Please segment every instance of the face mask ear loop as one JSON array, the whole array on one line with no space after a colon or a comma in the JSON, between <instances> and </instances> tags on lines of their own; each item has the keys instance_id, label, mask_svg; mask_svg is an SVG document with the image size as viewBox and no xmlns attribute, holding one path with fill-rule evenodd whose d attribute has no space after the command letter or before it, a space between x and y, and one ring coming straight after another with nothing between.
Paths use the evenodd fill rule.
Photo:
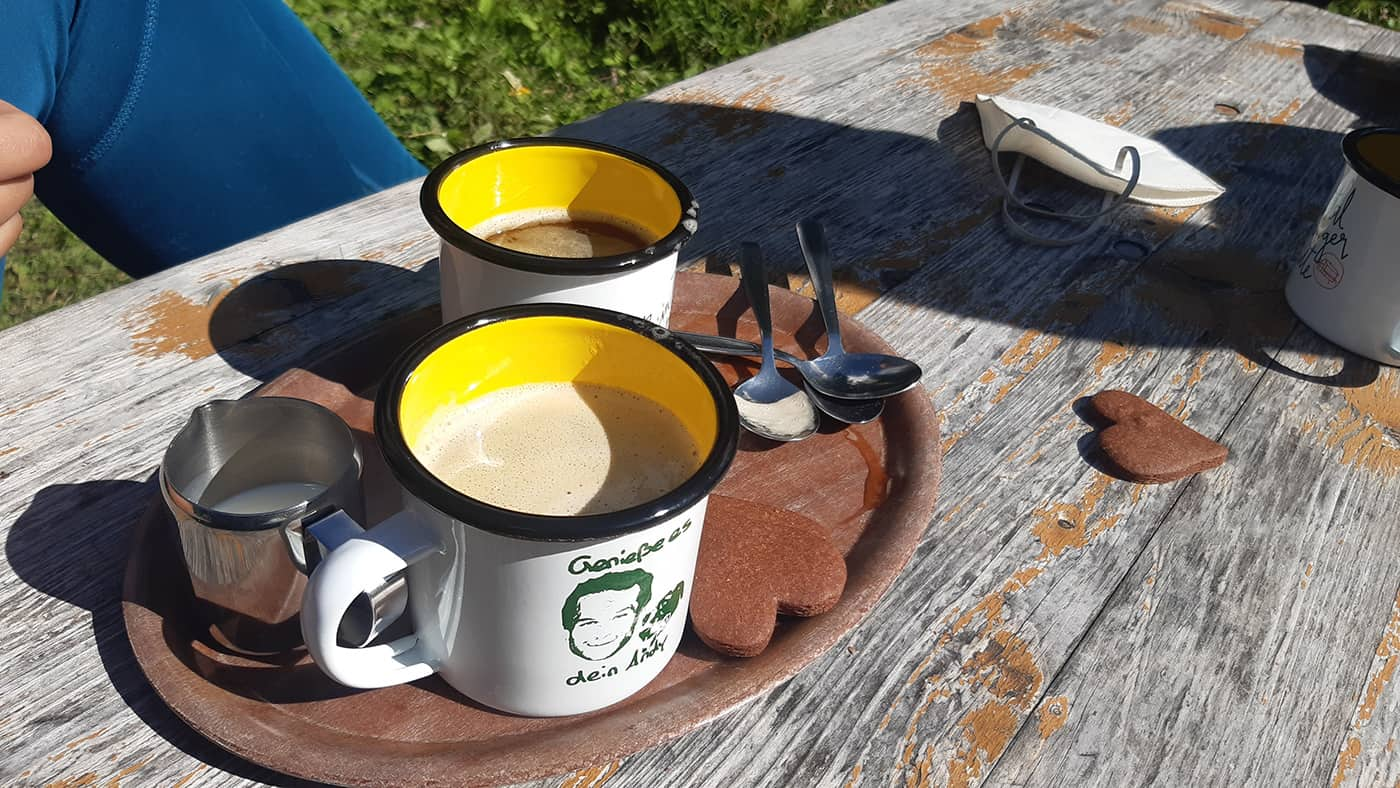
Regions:
<instances>
[{"instance_id":1,"label":"face mask ear loop","mask_svg":"<svg viewBox=\"0 0 1400 788\"><path fill-rule=\"evenodd\" d=\"M1077 151L1037 127L1031 119L1022 117L1014 120L997 135L991 147L993 169L1003 191L1002 214L1009 231L1021 240L1047 246L1067 246L1084 240L1096 233L1107 218L1118 211L1130 197L1140 178L1141 164L1140 154L1134 146L1125 146L1119 150L1114 173L1122 171L1126 159L1131 158L1131 172L1123 191L1119 194L1105 193L1099 212L1088 214L1074 214L1033 207L1023 202L1015 193L1025 156L1018 154L1009 182L1002 172L999 159L1000 147L1006 136L1013 128L1020 128L1038 136L1097 170L1102 169ZM1013 217L1010 210L1012 206L1031 214L1071 222L1089 222L1089 226L1075 235L1065 238L1058 238L1039 235L1026 228Z\"/></svg>"}]
</instances>

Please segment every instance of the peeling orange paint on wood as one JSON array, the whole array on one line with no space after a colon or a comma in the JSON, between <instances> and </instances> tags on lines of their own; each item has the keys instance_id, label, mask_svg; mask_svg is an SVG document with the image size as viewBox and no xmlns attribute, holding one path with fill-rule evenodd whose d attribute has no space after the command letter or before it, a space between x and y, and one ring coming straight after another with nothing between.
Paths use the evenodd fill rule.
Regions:
<instances>
[{"instance_id":1,"label":"peeling orange paint on wood","mask_svg":"<svg viewBox=\"0 0 1400 788\"><path fill-rule=\"evenodd\" d=\"M1013 10L1008 12L987 17L963 26L915 50L916 54L922 57L928 57L971 52L981 49L1006 25L1020 16L1021 12Z\"/></svg>"},{"instance_id":2,"label":"peeling orange paint on wood","mask_svg":"<svg viewBox=\"0 0 1400 788\"><path fill-rule=\"evenodd\" d=\"M896 765L896 771L901 770L910 763L912 757L917 745L916 741L909 741Z\"/></svg>"},{"instance_id":3,"label":"peeling orange paint on wood","mask_svg":"<svg viewBox=\"0 0 1400 788\"><path fill-rule=\"evenodd\" d=\"M0 418L10 416L32 408L38 405L53 399L62 394L65 390L59 389L20 405L0 412Z\"/></svg>"},{"instance_id":4,"label":"peeling orange paint on wood","mask_svg":"<svg viewBox=\"0 0 1400 788\"><path fill-rule=\"evenodd\" d=\"M952 101L970 100L978 93L991 94L1000 93L1045 68L1046 63L1033 63L1010 67L980 67L973 63L974 56L996 38L999 31L1019 15L1019 11L1009 11L968 24L916 49L915 54L925 62L920 63L921 76L903 80L900 84L918 86Z\"/></svg>"},{"instance_id":5,"label":"peeling orange paint on wood","mask_svg":"<svg viewBox=\"0 0 1400 788\"><path fill-rule=\"evenodd\" d=\"M989 369L985 371L978 379L980 383L986 384L992 382L996 377L995 371Z\"/></svg>"},{"instance_id":6,"label":"peeling orange paint on wood","mask_svg":"<svg viewBox=\"0 0 1400 788\"><path fill-rule=\"evenodd\" d=\"M1064 725L1067 720L1069 712L1069 700L1067 696L1063 695L1042 700L1039 712L1038 730L1041 741L1047 739Z\"/></svg>"},{"instance_id":7,"label":"peeling orange paint on wood","mask_svg":"<svg viewBox=\"0 0 1400 788\"><path fill-rule=\"evenodd\" d=\"M1008 703L992 702L970 712L959 722L966 744L958 748L948 763L948 788L968 788L977 780L981 778L984 767L993 763L999 758L1014 734L1018 724L1018 716Z\"/></svg>"},{"instance_id":8,"label":"peeling orange paint on wood","mask_svg":"<svg viewBox=\"0 0 1400 788\"><path fill-rule=\"evenodd\" d=\"M121 780L129 776L144 767L149 763L149 759L138 762L121 770L106 783L106 788L120 788Z\"/></svg>"},{"instance_id":9,"label":"peeling orange paint on wood","mask_svg":"<svg viewBox=\"0 0 1400 788\"><path fill-rule=\"evenodd\" d=\"M1250 51L1282 59L1302 63L1304 56L1303 44L1299 41L1287 40L1275 42L1267 41L1252 40L1244 43L1245 48Z\"/></svg>"},{"instance_id":10,"label":"peeling orange paint on wood","mask_svg":"<svg viewBox=\"0 0 1400 788\"><path fill-rule=\"evenodd\" d=\"M80 788L83 786L93 785L97 780L97 776L95 772L88 772L78 777L63 779L47 783L45 788Z\"/></svg>"},{"instance_id":11,"label":"peeling orange paint on wood","mask_svg":"<svg viewBox=\"0 0 1400 788\"><path fill-rule=\"evenodd\" d=\"M1191 25L1198 30L1207 34L1233 41L1238 41L1259 23L1258 19L1239 17L1219 12L1202 10L1191 18Z\"/></svg>"},{"instance_id":12,"label":"peeling orange paint on wood","mask_svg":"<svg viewBox=\"0 0 1400 788\"><path fill-rule=\"evenodd\" d=\"M1094 373L1096 377L1101 376L1106 369L1121 362L1129 356L1130 352L1128 348L1118 343L1111 341L1105 341L1099 354L1094 364Z\"/></svg>"},{"instance_id":13,"label":"peeling orange paint on wood","mask_svg":"<svg viewBox=\"0 0 1400 788\"><path fill-rule=\"evenodd\" d=\"M932 769L932 761L934 756L932 744L925 746L924 753L914 765L914 771L906 777L906 788L929 788Z\"/></svg>"},{"instance_id":14,"label":"peeling orange paint on wood","mask_svg":"<svg viewBox=\"0 0 1400 788\"><path fill-rule=\"evenodd\" d=\"M607 764L592 767L574 772L563 784L560 788L597 788L605 783L615 774L619 767L619 761L614 761Z\"/></svg>"},{"instance_id":15,"label":"peeling orange paint on wood","mask_svg":"<svg viewBox=\"0 0 1400 788\"><path fill-rule=\"evenodd\" d=\"M211 356L216 352L210 337L209 325L215 311L223 300L232 290L236 283L230 282L227 288L207 303L199 304L193 299L174 291L164 291L143 309L121 321L126 329L130 331L134 350L137 355L156 358L173 353L179 353L194 361Z\"/></svg>"},{"instance_id":16,"label":"peeling orange paint on wood","mask_svg":"<svg viewBox=\"0 0 1400 788\"><path fill-rule=\"evenodd\" d=\"M941 440L941 451L946 455L957 442L967 434L966 430L951 434Z\"/></svg>"},{"instance_id":17,"label":"peeling orange paint on wood","mask_svg":"<svg viewBox=\"0 0 1400 788\"><path fill-rule=\"evenodd\" d=\"M1125 103L1105 114L1103 118L1104 122L1115 127L1120 127L1127 123L1133 116L1134 105L1132 101L1126 101Z\"/></svg>"},{"instance_id":18,"label":"peeling orange paint on wood","mask_svg":"<svg viewBox=\"0 0 1400 788\"><path fill-rule=\"evenodd\" d=\"M1143 33L1149 35L1161 35L1171 32L1171 27L1163 21L1140 16L1134 16L1128 18L1124 23L1125 27L1136 32Z\"/></svg>"},{"instance_id":19,"label":"peeling orange paint on wood","mask_svg":"<svg viewBox=\"0 0 1400 788\"><path fill-rule=\"evenodd\" d=\"M1101 31L1073 22L1065 20L1058 20L1050 23L1050 25L1037 31L1036 35L1044 39L1071 45L1084 42L1096 40L1102 36Z\"/></svg>"},{"instance_id":20,"label":"peeling orange paint on wood","mask_svg":"<svg viewBox=\"0 0 1400 788\"><path fill-rule=\"evenodd\" d=\"M862 767L861 763L857 762L853 768L848 779L844 785L844 788L853 788L858 782L861 773Z\"/></svg>"},{"instance_id":21,"label":"peeling orange paint on wood","mask_svg":"<svg viewBox=\"0 0 1400 788\"><path fill-rule=\"evenodd\" d=\"M1033 510L1031 514L1038 518L1032 526L1032 532L1043 545L1043 550L1038 560L1056 557L1071 549L1084 548L1094 537L1116 525L1121 516L1116 514L1100 519L1090 526L1090 516L1104 495L1112 478L1102 473L1096 473L1095 481L1076 503L1050 503Z\"/></svg>"},{"instance_id":22,"label":"peeling orange paint on wood","mask_svg":"<svg viewBox=\"0 0 1400 788\"><path fill-rule=\"evenodd\" d=\"M1400 430L1400 380L1395 368L1382 368L1376 380L1367 386L1341 389L1347 404L1332 418L1324 429L1324 443L1331 448L1341 447L1341 461L1345 464L1367 469L1387 477L1394 476L1400 468L1400 441L1395 437Z\"/></svg>"},{"instance_id":23,"label":"peeling orange paint on wood","mask_svg":"<svg viewBox=\"0 0 1400 788\"><path fill-rule=\"evenodd\" d=\"M963 62L927 62L920 65L922 73L920 77L903 80L900 84L919 86L952 102L970 101L978 94L996 95L1004 92L1047 67L1047 63L1029 63L1025 65L980 69Z\"/></svg>"},{"instance_id":24,"label":"peeling orange paint on wood","mask_svg":"<svg viewBox=\"0 0 1400 788\"><path fill-rule=\"evenodd\" d=\"M1201 354L1193 368L1187 382L1187 389L1193 388L1200 383L1203 378L1204 368L1211 355L1211 351L1206 351Z\"/></svg>"},{"instance_id":25,"label":"peeling orange paint on wood","mask_svg":"<svg viewBox=\"0 0 1400 788\"><path fill-rule=\"evenodd\" d=\"M1272 114L1267 114L1261 111L1257 112L1251 114L1251 120L1264 122L1276 125L1284 125L1297 113L1302 106L1302 98L1295 98L1286 106L1277 112Z\"/></svg>"},{"instance_id":26,"label":"peeling orange paint on wood","mask_svg":"<svg viewBox=\"0 0 1400 788\"><path fill-rule=\"evenodd\" d=\"M1400 658L1400 596L1397 596L1393 613L1375 655L1384 661L1369 682L1357 711L1355 726L1363 725L1371 719L1383 691L1392 678Z\"/></svg>"},{"instance_id":27,"label":"peeling orange paint on wood","mask_svg":"<svg viewBox=\"0 0 1400 788\"><path fill-rule=\"evenodd\" d=\"M1058 347L1062 340L1059 336L1046 335L1034 329L1028 329L1020 336L1015 344L1001 355L1000 362L1019 371L1018 375L1003 385L991 399L992 404L999 404L1021 380L1032 371L1052 352Z\"/></svg>"},{"instance_id":28,"label":"peeling orange paint on wood","mask_svg":"<svg viewBox=\"0 0 1400 788\"><path fill-rule=\"evenodd\" d=\"M961 677L968 687L982 687L993 697L1010 702L1014 707L1029 710L1039 692L1044 677L1030 652L1028 644L1014 633L1007 630L998 630L982 649L972 655L961 667Z\"/></svg>"},{"instance_id":29,"label":"peeling orange paint on wood","mask_svg":"<svg viewBox=\"0 0 1400 788\"><path fill-rule=\"evenodd\" d=\"M177 782L173 784L172 788L181 788L201 772L208 767L204 764L201 764L193 770L182 776Z\"/></svg>"},{"instance_id":30,"label":"peeling orange paint on wood","mask_svg":"<svg viewBox=\"0 0 1400 788\"><path fill-rule=\"evenodd\" d=\"M1339 788L1345 782L1348 771L1353 768L1361 752L1361 740L1354 736L1348 739L1341 750L1333 775L1332 788Z\"/></svg>"}]
</instances>

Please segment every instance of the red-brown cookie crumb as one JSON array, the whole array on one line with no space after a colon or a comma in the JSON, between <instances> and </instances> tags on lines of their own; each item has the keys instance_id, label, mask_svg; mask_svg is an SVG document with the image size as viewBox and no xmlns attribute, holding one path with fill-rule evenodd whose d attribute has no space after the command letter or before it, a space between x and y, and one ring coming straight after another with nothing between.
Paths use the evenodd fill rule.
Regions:
<instances>
[{"instance_id":1,"label":"red-brown cookie crumb","mask_svg":"<svg viewBox=\"0 0 1400 788\"><path fill-rule=\"evenodd\" d=\"M1169 414L1138 396L1119 390L1106 390L1092 397L1090 403L1097 413L1113 424L1099 432L1099 443L1105 457L1125 479L1140 483L1164 483L1185 477L1223 464L1228 456L1227 448L1188 427Z\"/></svg>"},{"instance_id":2,"label":"red-brown cookie crumb","mask_svg":"<svg viewBox=\"0 0 1400 788\"><path fill-rule=\"evenodd\" d=\"M774 633L777 615L814 616L832 609L839 600L846 581L846 562L822 526L800 514L722 495L710 496L690 603L692 629L711 649L730 656L749 657L762 653Z\"/></svg>"}]
</instances>

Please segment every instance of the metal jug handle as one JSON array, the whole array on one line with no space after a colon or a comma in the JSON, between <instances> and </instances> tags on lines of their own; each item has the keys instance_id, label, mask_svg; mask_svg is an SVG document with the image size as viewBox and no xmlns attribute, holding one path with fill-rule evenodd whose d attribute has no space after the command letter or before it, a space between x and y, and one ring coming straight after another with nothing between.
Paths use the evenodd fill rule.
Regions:
<instances>
[{"instance_id":1,"label":"metal jug handle","mask_svg":"<svg viewBox=\"0 0 1400 788\"><path fill-rule=\"evenodd\" d=\"M292 562L304 574L309 577L325 556L351 539L364 533L365 529L343 510L334 509L326 513L282 526L282 534ZM408 600L406 579L399 573L382 584L359 595L339 625L339 638L346 646L358 648L368 644L401 617L406 610Z\"/></svg>"}]
</instances>

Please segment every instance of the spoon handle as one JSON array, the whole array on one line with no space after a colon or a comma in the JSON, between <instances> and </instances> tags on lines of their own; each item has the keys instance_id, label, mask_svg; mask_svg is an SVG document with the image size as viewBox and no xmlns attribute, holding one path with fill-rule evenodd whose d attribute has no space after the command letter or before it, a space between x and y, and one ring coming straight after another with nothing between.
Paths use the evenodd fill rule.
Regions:
<instances>
[{"instance_id":1,"label":"spoon handle","mask_svg":"<svg viewBox=\"0 0 1400 788\"><path fill-rule=\"evenodd\" d=\"M829 251L821 224L814 219L805 218L796 223L796 231L821 312L828 338L827 356L839 355L844 352L840 331L839 318L835 303L833 277Z\"/></svg>"},{"instance_id":2,"label":"spoon handle","mask_svg":"<svg viewBox=\"0 0 1400 788\"><path fill-rule=\"evenodd\" d=\"M740 246L739 254L742 283L759 328L761 336L762 364L759 375L772 371L776 375L770 306L763 260L760 246L753 242L743 242Z\"/></svg>"},{"instance_id":3,"label":"spoon handle","mask_svg":"<svg viewBox=\"0 0 1400 788\"><path fill-rule=\"evenodd\" d=\"M762 357L762 350L759 344L741 339L675 330L671 330L672 334L688 342L700 351L715 354ZM796 365L803 360L775 347L774 352L775 359Z\"/></svg>"}]
</instances>

